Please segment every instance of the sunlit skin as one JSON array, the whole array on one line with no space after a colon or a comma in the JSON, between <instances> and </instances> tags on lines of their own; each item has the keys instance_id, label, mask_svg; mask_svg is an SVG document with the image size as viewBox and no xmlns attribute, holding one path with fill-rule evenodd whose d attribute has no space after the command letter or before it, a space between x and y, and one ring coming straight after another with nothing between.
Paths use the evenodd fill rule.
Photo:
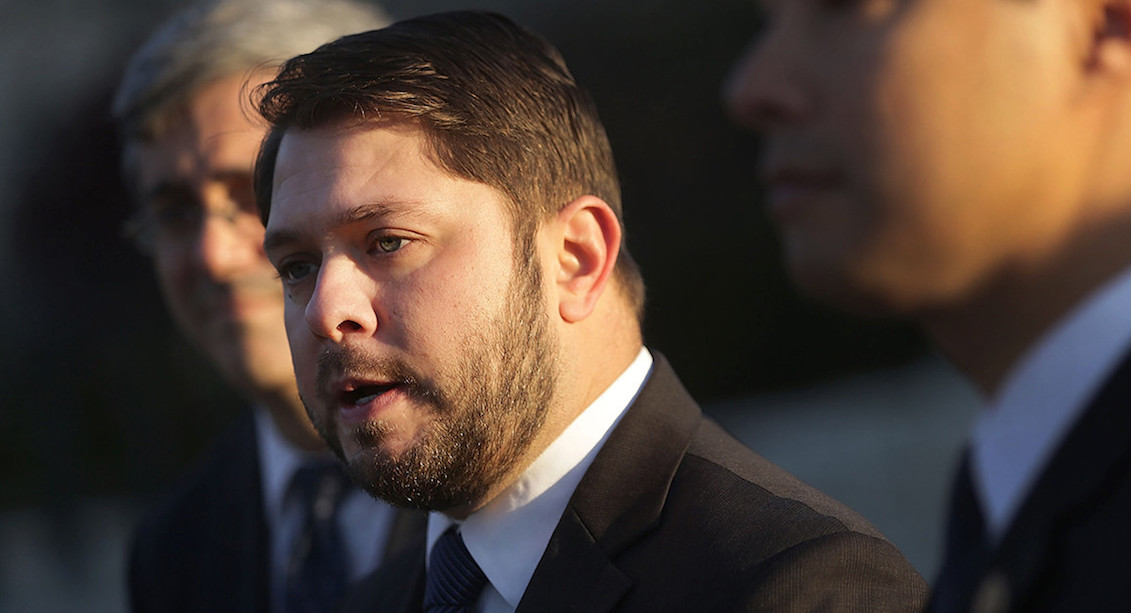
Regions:
<instances>
[{"instance_id":1,"label":"sunlit skin","mask_svg":"<svg viewBox=\"0 0 1131 613\"><path fill-rule=\"evenodd\" d=\"M391 131L351 130L292 131L284 138L278 157L269 226L273 235L268 252L287 288L287 315L300 391L309 399L317 397L317 359L324 343L368 343L381 348L383 358L414 353L425 359L444 359L448 347L461 346L464 333L503 308L512 267L512 247L498 194L486 186L457 180L424 163L416 140ZM340 436L357 423L378 416L399 428L381 444L394 456L413 443L427 418L413 411L413 402L397 389L384 394L371 410L348 410L338 419ZM340 441L347 459L361 451L348 435ZM417 178L416 173L426 173L428 181ZM422 322L409 326L408 317ZM462 206L468 200L478 206Z\"/></svg>"},{"instance_id":2,"label":"sunlit skin","mask_svg":"<svg viewBox=\"0 0 1131 613\"><path fill-rule=\"evenodd\" d=\"M459 518L479 508L505 488L631 360L640 338L627 325L607 326L611 318L632 317L626 301L605 289L621 236L608 205L593 198L581 199L557 218L542 222L531 245L540 281L531 290L541 301L518 294L516 279L523 279L504 197L497 189L452 175L435 164L418 127L406 121L336 125L310 130L289 130L282 139L276 163L265 250L286 285L286 320L298 383L312 418L350 466L392 462L422 449L443 448L443 440L459 420L452 417L475 407L453 406L441 411L427 390L459 390L468 377L489 387L507 352L523 356L530 342L514 341L502 349L476 357L475 348L490 345L508 320L540 320L548 336L536 344L552 348L552 363L535 368L530 379L547 370L557 384L544 409L544 422L524 444L512 443L510 430L500 431L493 443L519 450L499 474L487 475L485 488L455 507L436 508ZM578 352L579 340L593 338L604 324L609 338L599 359L597 346ZM357 363L345 368L333 361L327 369L325 355L359 356ZM489 411L499 412L497 390L487 402ZM499 462L485 461L474 469L489 471ZM533 330L533 323L519 323L518 330ZM473 396L452 391L454 398Z\"/></svg>"},{"instance_id":3,"label":"sunlit skin","mask_svg":"<svg viewBox=\"0 0 1131 613\"><path fill-rule=\"evenodd\" d=\"M256 214L250 174L265 127L249 120L241 103L246 76L242 74L214 82L195 95L161 139L136 145L136 180L142 206L153 215L173 219L195 210L204 212L202 224L176 232L156 232L153 241L153 262L165 300L183 334L204 351L229 382L254 401L267 407L284 435L300 448L319 449L324 446L312 429L298 399L285 332L281 285L262 248L264 229Z\"/></svg>"},{"instance_id":4,"label":"sunlit skin","mask_svg":"<svg viewBox=\"0 0 1131 613\"><path fill-rule=\"evenodd\" d=\"M1009 365L1043 330L1088 291L1131 259L1115 228L1126 228L1131 189L1126 170L1128 125L1126 11L1122 4L1057 0L862 0L858 1L776 0L764 3L769 23L734 69L724 93L730 114L741 124L760 132L766 146L759 171L766 185L768 211L780 230L786 262L797 284L812 295L855 311L913 318L987 391L992 391Z\"/></svg>"}]
</instances>

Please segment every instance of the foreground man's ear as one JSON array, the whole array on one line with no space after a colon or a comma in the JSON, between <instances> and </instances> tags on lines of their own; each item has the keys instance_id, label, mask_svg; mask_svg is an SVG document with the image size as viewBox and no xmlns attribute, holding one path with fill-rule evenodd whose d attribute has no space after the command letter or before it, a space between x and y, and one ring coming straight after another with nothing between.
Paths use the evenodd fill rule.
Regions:
<instances>
[{"instance_id":1,"label":"foreground man's ear","mask_svg":"<svg viewBox=\"0 0 1131 613\"><path fill-rule=\"evenodd\" d=\"M557 272L556 279L559 314L565 322L575 323L584 319L591 314L604 290L615 266L622 238L621 228L615 213L605 201L594 196L583 196L570 203L558 213L554 225L558 232L555 236L557 247Z\"/></svg>"}]
</instances>

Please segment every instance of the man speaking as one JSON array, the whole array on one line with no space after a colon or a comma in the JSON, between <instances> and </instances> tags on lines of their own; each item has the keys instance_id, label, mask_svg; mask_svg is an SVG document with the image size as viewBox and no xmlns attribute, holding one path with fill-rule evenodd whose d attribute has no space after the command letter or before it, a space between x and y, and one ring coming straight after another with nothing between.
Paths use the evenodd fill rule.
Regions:
<instances>
[{"instance_id":1,"label":"man speaking","mask_svg":"<svg viewBox=\"0 0 1131 613\"><path fill-rule=\"evenodd\" d=\"M611 149L595 110L553 46L497 14L459 12L408 20L385 29L343 38L290 61L260 92L259 109L272 125L256 168L257 197L266 227L265 250L285 285L287 327L299 388L313 422L358 484L393 504L431 510L427 541L377 572L348 603L358 610L627 610L917 610L926 586L897 550L863 519L755 455L703 416L665 360L642 345L643 281L624 247L620 194Z\"/></svg>"}]
</instances>

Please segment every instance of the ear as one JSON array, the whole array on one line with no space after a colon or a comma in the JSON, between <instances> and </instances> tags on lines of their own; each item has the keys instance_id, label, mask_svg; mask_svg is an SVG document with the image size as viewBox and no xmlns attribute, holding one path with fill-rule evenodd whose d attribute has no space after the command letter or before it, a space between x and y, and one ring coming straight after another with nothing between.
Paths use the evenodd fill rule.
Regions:
<instances>
[{"instance_id":1,"label":"ear","mask_svg":"<svg viewBox=\"0 0 1131 613\"><path fill-rule=\"evenodd\" d=\"M589 316L593 311L613 271L620 247L622 234L620 225L615 214L607 203L598 197L586 195L573 201L557 214L557 268L558 306L560 315L566 322L575 323Z\"/></svg>"},{"instance_id":2,"label":"ear","mask_svg":"<svg viewBox=\"0 0 1131 613\"><path fill-rule=\"evenodd\" d=\"M1094 13L1094 34L1089 64L1091 68L1107 74L1125 77L1131 76L1131 0L1101 0L1095 4L1087 3L1088 6L1096 6L1098 10Z\"/></svg>"}]
</instances>

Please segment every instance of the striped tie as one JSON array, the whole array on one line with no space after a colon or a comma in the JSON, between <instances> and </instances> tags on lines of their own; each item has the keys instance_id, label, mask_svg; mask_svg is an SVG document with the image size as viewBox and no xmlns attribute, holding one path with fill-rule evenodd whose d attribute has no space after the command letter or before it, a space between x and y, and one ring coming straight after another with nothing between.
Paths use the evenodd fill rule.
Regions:
<instances>
[{"instance_id":1,"label":"striped tie","mask_svg":"<svg viewBox=\"0 0 1131 613\"><path fill-rule=\"evenodd\" d=\"M454 524L437 540L431 552L426 581L424 608L425 613L460 613L473 611L475 603L487 582L486 577L468 551L458 530Z\"/></svg>"}]
</instances>

